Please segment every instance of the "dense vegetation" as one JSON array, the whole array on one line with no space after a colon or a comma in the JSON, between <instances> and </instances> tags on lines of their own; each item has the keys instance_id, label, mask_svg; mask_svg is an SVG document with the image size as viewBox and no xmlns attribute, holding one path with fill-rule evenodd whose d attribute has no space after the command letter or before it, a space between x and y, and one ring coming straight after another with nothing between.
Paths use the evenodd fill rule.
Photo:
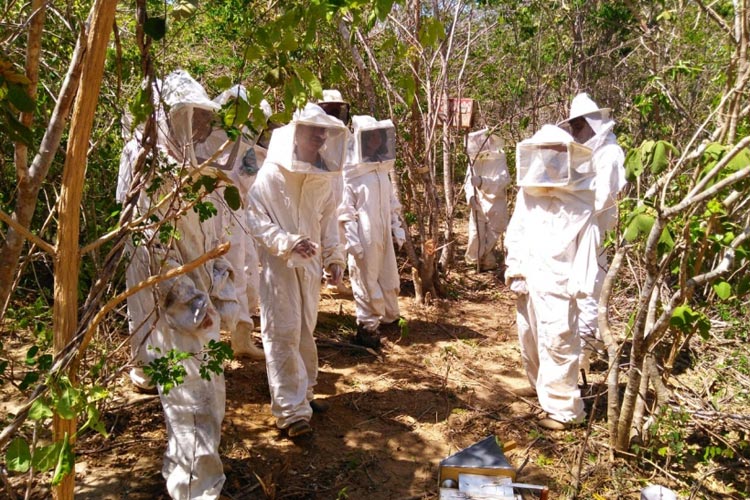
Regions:
<instances>
[{"instance_id":1,"label":"dense vegetation","mask_svg":"<svg viewBox=\"0 0 750 500\"><path fill-rule=\"evenodd\" d=\"M175 1L2 2L0 48L0 314L3 346L10 335L21 335L27 343L23 367L13 366L10 353L0 351L3 387L14 392L22 410L5 418L0 440L6 459L1 475L7 489L9 473L53 470L58 497L67 497L71 490L72 437L88 428L101 431L98 407L122 367L119 360L123 282L119 268L123 241L139 230L129 211L114 202L123 112L128 109L139 123L148 123L152 109L148 81L183 67L203 83L212 97L236 82L247 86L252 106L267 98L282 121L308 100L320 99L323 88L337 88L352 103L353 113L393 119L399 132L398 188L410 230L405 250L420 302L443 297L453 260L452 246L457 187L465 173L462 130L445 126L439 103L447 97L471 97L477 108L474 128L499 127L506 141L511 168L513 145L543 125L565 119L571 96L583 89L615 112L618 139L626 151L630 187L621 205L619 230L609 240L614 259L604 300L618 305L625 327L610 329L606 318L600 318L611 356L608 422L612 454L645 458L649 463L666 464L692 457L721 474L748 469L748 379L747 320L750 151L748 147L750 12L746 1L657 1L432 1L354 0L274 3L234 0L223 2ZM716 381L687 406L666 384L685 354L700 357L719 347L728 349L714 365ZM35 423L49 424L55 414L55 443L41 448L29 438ZM747 496L747 476L729 493ZM248 125L259 128L264 116L255 108ZM688 351L697 333L703 353ZM150 164L144 175L159 171Z\"/></svg>"}]
</instances>

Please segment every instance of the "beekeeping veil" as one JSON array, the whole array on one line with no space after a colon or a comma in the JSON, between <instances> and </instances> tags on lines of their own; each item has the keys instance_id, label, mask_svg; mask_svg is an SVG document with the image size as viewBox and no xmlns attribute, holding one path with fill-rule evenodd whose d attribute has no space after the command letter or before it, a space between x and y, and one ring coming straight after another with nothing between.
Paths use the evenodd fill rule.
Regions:
<instances>
[{"instance_id":1,"label":"beekeeping veil","mask_svg":"<svg viewBox=\"0 0 750 500\"><path fill-rule=\"evenodd\" d=\"M356 115L352 117L353 133L348 143L346 163L344 176L348 178L366 173L375 170L390 171L395 165L395 128L391 120L383 120L379 121L368 115Z\"/></svg>"},{"instance_id":2,"label":"beekeeping veil","mask_svg":"<svg viewBox=\"0 0 750 500\"><path fill-rule=\"evenodd\" d=\"M516 151L517 183L519 187L528 188L555 188L567 191L593 190L594 171L591 162L591 151L588 147L578 144L571 135L560 128L552 125L544 125L534 136L517 144Z\"/></svg>"},{"instance_id":3,"label":"beekeeping veil","mask_svg":"<svg viewBox=\"0 0 750 500\"><path fill-rule=\"evenodd\" d=\"M171 156L180 163L197 167L200 163L196 157L195 146L204 142L212 132L212 123L220 106L209 99L204 88L184 70L177 70L167 76L164 80L162 90L162 97L166 112L166 116L160 125L160 140Z\"/></svg>"},{"instance_id":4,"label":"beekeeping veil","mask_svg":"<svg viewBox=\"0 0 750 500\"><path fill-rule=\"evenodd\" d=\"M350 106L348 102L344 101L341 94L338 90L331 89L323 90L323 99L317 103L328 115L336 117L346 125L348 125L350 120Z\"/></svg>"},{"instance_id":5,"label":"beekeeping veil","mask_svg":"<svg viewBox=\"0 0 750 500\"><path fill-rule=\"evenodd\" d=\"M321 107L316 104L308 103L305 108L296 112L291 123L273 131L266 160L277 164L288 171L305 174L328 175L339 175L343 166L348 136L348 128L337 118L327 115Z\"/></svg>"},{"instance_id":6,"label":"beekeeping veil","mask_svg":"<svg viewBox=\"0 0 750 500\"><path fill-rule=\"evenodd\" d=\"M597 104L593 101L587 93L583 92L578 94L573 98L568 119L559 123L558 126L575 137L575 132L571 126L571 122L578 118L584 118L592 129L596 137L600 137L610 132L614 126L614 121L612 120L610 108L599 108ZM590 143L593 138L583 143L595 150L597 148Z\"/></svg>"}]
</instances>

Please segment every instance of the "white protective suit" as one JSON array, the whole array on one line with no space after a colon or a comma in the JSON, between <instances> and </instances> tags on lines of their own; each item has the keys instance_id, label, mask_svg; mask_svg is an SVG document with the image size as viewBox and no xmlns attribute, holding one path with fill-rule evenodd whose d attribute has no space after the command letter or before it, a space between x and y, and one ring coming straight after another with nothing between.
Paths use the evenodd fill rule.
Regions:
<instances>
[{"instance_id":1,"label":"white protective suit","mask_svg":"<svg viewBox=\"0 0 750 500\"><path fill-rule=\"evenodd\" d=\"M139 329L132 342L153 359L173 349L197 354L209 340L219 340L219 321L229 325L236 323L239 306L232 281L234 273L230 263L225 258L217 258L189 273L160 284L156 290L146 289L133 296L134 300L128 302L130 321ZM225 388L223 375L212 375L209 381L203 380L198 373L199 360L192 358L182 362L187 372L184 382L167 393L162 386L158 387L167 425L168 443L162 471L171 497L177 499L214 499L219 497L224 480L218 449L225 406ZM184 71L176 71L166 77L159 91L164 105L158 108L158 148L166 154L171 170L161 174L162 187L150 196L144 189L140 194L138 206L140 214L146 214L167 193L198 167L194 146L205 140L212 117L218 106L209 100L202 87ZM213 248L218 242L213 221L200 222L198 214L190 208L171 222L181 237L172 239L170 247L149 240L159 237L151 230L142 233L149 246L139 245L131 249L131 262L126 275L129 287L150 276L164 271L164 261L169 268L190 262ZM121 161L121 186L118 182L118 198L123 199L128 180L132 178L133 148L128 145ZM160 205L154 212L158 218L172 217L179 206L175 202ZM134 341L142 333L144 338Z\"/></svg>"},{"instance_id":2,"label":"white protective suit","mask_svg":"<svg viewBox=\"0 0 750 500\"><path fill-rule=\"evenodd\" d=\"M339 222L345 236L349 270L356 307L357 324L370 332L376 332L381 322L390 323L400 318L398 299L400 283L393 241L400 247L404 243L405 235L398 216L401 206L393 190L389 175L395 164L395 130L390 120L378 121L369 116L354 116L352 120L354 130L344 171L344 195L339 211ZM362 152L362 133L368 131L377 132L381 131L392 140L386 140L388 152L380 157L366 157Z\"/></svg>"},{"instance_id":3,"label":"white protective suit","mask_svg":"<svg viewBox=\"0 0 750 500\"><path fill-rule=\"evenodd\" d=\"M468 135L467 154L472 165L468 170L464 186L467 202L470 208L468 231L468 241L465 258L468 263L476 263L479 254L480 270L494 269L497 265L493 250L500 236L506 229L508 222L508 216L506 188L510 181L507 169L505 154L502 150L502 140L496 135L488 135L487 128Z\"/></svg>"},{"instance_id":4,"label":"white protective suit","mask_svg":"<svg viewBox=\"0 0 750 500\"><path fill-rule=\"evenodd\" d=\"M217 236L220 240L229 242L231 246L225 257L232 265L235 291L239 305L239 312L236 327L230 329L233 352L238 356L248 356L255 359L263 359L263 351L253 344L252 335L254 327L252 316L259 305L259 265L255 243L248 229L246 213L249 199L249 190L256 177L259 167L256 148L253 144L255 138L249 137L249 130L245 129L238 140L229 142L220 154L213 160L213 165L221 169L238 189L241 200L241 207L237 210L231 209L224 199L225 186L218 188L208 197L217 210L217 215L211 219L214 223ZM203 142L195 146L196 156L200 162L207 160L228 141L228 136L222 128L214 127L208 138ZM240 100L247 104L247 95L244 87L237 85L223 92L213 101L220 106ZM270 116L270 107L264 100L261 106L267 116Z\"/></svg>"},{"instance_id":5,"label":"white protective suit","mask_svg":"<svg viewBox=\"0 0 750 500\"><path fill-rule=\"evenodd\" d=\"M147 288L127 297L128 323L130 338L131 362L133 366L129 373L131 381L136 388L148 391L156 389L142 368L155 359L156 355L153 351L148 349L147 339L153 330L156 319L154 289ZM126 142L121 153L116 192L116 202L125 203L134 175L133 169L140 151L143 138L143 123L131 130L133 117L126 113L122 120L122 136ZM129 260L125 273L127 287L131 288L151 276L149 252L143 245L135 246L132 239L128 239L125 246L124 258ZM143 191L139 191L133 218L147 213L151 204L148 195ZM162 108L158 106L158 93L162 83L157 79L153 89L154 94L153 98L159 119L163 119ZM143 234L144 241L154 237L154 230L146 230Z\"/></svg>"},{"instance_id":6,"label":"white protective suit","mask_svg":"<svg viewBox=\"0 0 750 500\"><path fill-rule=\"evenodd\" d=\"M600 109L586 93L579 93L572 101L569 118L564 124L578 117L584 118L593 131L595 135L582 143L593 151L591 163L596 173L595 188L595 205L596 247L598 258L598 271L594 291L584 297L578 299L578 325L582 346L580 361L580 369L588 371L592 352L599 351L603 348L598 328L598 304L602 285L609 266L606 252L602 247L606 233L617 225L617 195L626 185L623 150L617 143L613 130L615 123L610 116L609 108ZM573 136L580 143L579 137Z\"/></svg>"},{"instance_id":7,"label":"white protective suit","mask_svg":"<svg viewBox=\"0 0 750 500\"><path fill-rule=\"evenodd\" d=\"M343 267L343 257L336 226L336 209L329 176L339 175L343 162L348 131L341 121L327 115L316 104L308 104L302 112L298 112L291 123L273 131L266 159L250 191L249 220L250 230L256 240L262 267L260 288L261 298L261 330L272 402L271 409L278 427L283 429L300 420L309 421L312 411L309 403L313 398L313 388L317 381L318 359L313 333L317 320L322 268ZM306 162L298 152L302 145L298 137L306 127L323 127L326 135L325 142L315 148L320 157L316 162ZM312 257L303 257L293 248L306 240L317 250Z\"/></svg>"},{"instance_id":8,"label":"white protective suit","mask_svg":"<svg viewBox=\"0 0 750 500\"><path fill-rule=\"evenodd\" d=\"M506 235L506 281L517 294L517 322L522 357L529 381L536 390L540 404L552 419L562 422L577 422L583 419L583 405L577 384L580 343L576 322L576 297L593 289L596 273L596 258L594 248L593 206L594 202L593 177L590 167L590 150L575 143L571 136L556 126L546 125L532 137L518 144L516 154L519 191Z\"/></svg>"},{"instance_id":9,"label":"white protective suit","mask_svg":"<svg viewBox=\"0 0 750 500\"><path fill-rule=\"evenodd\" d=\"M341 93L337 90L331 89L325 89L323 92L323 99L317 103L328 115L333 116L339 119L346 125L348 125L349 119L349 104L343 100ZM330 176L335 203L338 208L343 200L344 184L343 176ZM324 276L326 283L326 287L330 290L336 290L338 293L349 294L353 293L341 279L337 284L332 283L332 278L324 269ZM339 240L343 245L345 237L339 225ZM345 252L344 259L348 258Z\"/></svg>"},{"instance_id":10,"label":"white protective suit","mask_svg":"<svg viewBox=\"0 0 750 500\"><path fill-rule=\"evenodd\" d=\"M222 423L225 411L225 383L223 374L211 374L211 380L204 380L200 375L200 351L210 340L219 341L219 317L206 294L197 289L189 277L183 275L159 284L159 289L164 291L160 300L160 317L156 326L155 341L158 345L197 355L181 362L186 371L183 382L167 392L159 385L159 395L164 409L168 440L163 462L162 471L171 498L182 500L194 499L207 500L218 499L225 479L219 451Z\"/></svg>"}]
</instances>

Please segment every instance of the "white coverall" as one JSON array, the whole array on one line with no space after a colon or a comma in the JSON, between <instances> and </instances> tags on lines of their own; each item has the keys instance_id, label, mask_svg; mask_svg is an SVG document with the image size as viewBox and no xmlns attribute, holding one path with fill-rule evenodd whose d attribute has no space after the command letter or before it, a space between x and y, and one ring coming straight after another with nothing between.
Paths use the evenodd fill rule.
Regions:
<instances>
[{"instance_id":1,"label":"white coverall","mask_svg":"<svg viewBox=\"0 0 750 500\"><path fill-rule=\"evenodd\" d=\"M374 162L364 162L350 154L344 172L344 195L339 210L339 222L345 236L345 244L348 255L348 265L356 309L357 324L370 332L376 332L381 323L391 323L400 317L398 298L400 283L394 246L394 240L399 247L404 243L405 234L398 216L401 206L394 192L388 173L394 167L394 160ZM350 152L359 152L359 145L355 143L359 138L358 130L360 126L377 124L374 118L367 116L353 116L355 146L349 148ZM392 123L388 120L379 123L388 123L392 129Z\"/></svg>"},{"instance_id":2,"label":"white coverall","mask_svg":"<svg viewBox=\"0 0 750 500\"><path fill-rule=\"evenodd\" d=\"M317 381L318 357L313 332L317 321L322 269L336 265L342 267L344 262L336 225L336 209L329 176L339 175L344 156L347 130L340 120L326 115L317 105L310 104L289 124L274 130L269 146L267 157L250 191L249 212L249 226L257 244L262 269L260 281L261 307L261 332L266 359L267 373L272 402L271 409L278 427L283 429L300 420L309 421L312 411L309 403L313 398L313 389ZM328 170L323 170L309 163L294 160L295 142L294 133L299 124L311 122L326 128L329 138L320 153ZM310 240L317 250L313 257L304 258L294 251L295 245L305 240ZM340 143L334 147L328 142L335 133Z\"/></svg>"},{"instance_id":3,"label":"white coverall","mask_svg":"<svg viewBox=\"0 0 750 500\"><path fill-rule=\"evenodd\" d=\"M218 239L230 242L230 248L225 257L231 264L233 271L233 280L238 301L239 312L236 326L230 329L232 348L236 355L248 355L257 359L263 359L262 350L255 347L252 341L252 332L254 328L252 317L259 304L259 264L255 244L247 225L247 209L250 189L258 170L256 151L248 137L242 136L239 141L229 142L221 153L214 159L214 164L224 172L238 190L241 198L241 207L237 210L231 209L224 199L225 187L218 188L208 197L219 213L210 220L214 223ZM201 161L211 157L229 138L222 128L214 128L208 138L202 143L195 145L196 157ZM226 91L213 100L220 106L234 99L247 99L244 87L236 86Z\"/></svg>"},{"instance_id":4,"label":"white coverall","mask_svg":"<svg viewBox=\"0 0 750 500\"><path fill-rule=\"evenodd\" d=\"M181 362L186 371L183 382L168 391L159 385L159 394L164 409L168 440L161 472L167 483L167 489L172 499L215 499L219 497L225 478L218 450L221 437L221 427L225 410L225 386L223 374L212 374L210 381L200 377L200 351L210 340L219 341L219 317L206 294L197 289L189 277L184 275L158 284L160 312L154 335L156 344L164 348L197 354ZM170 267L177 264L169 262Z\"/></svg>"},{"instance_id":5,"label":"white coverall","mask_svg":"<svg viewBox=\"0 0 750 500\"><path fill-rule=\"evenodd\" d=\"M598 269L594 291L577 300L578 308L578 327L581 338L582 348L580 359L580 369L588 371L591 353L603 349L598 329L598 304L602 285L609 266L607 256L602 246L606 233L615 228L617 221L616 197L626 184L623 150L617 143L613 130L615 123L610 117L607 109L600 109L584 92L575 97L572 104L568 121L579 116L585 118L595 135L583 143L593 151L591 162L596 173L595 188L594 222L596 230L596 249L598 257Z\"/></svg>"},{"instance_id":6,"label":"white coverall","mask_svg":"<svg viewBox=\"0 0 750 500\"><path fill-rule=\"evenodd\" d=\"M168 443L162 470L170 496L175 499L218 499L225 477L218 452L221 426L225 409L225 388L223 375L212 375L210 381L202 380L198 372L199 361L193 358L182 362L187 372L184 383L166 393L159 385L160 399L164 410L168 436ZM160 284L156 294L151 290L145 290L133 296L135 300L128 302L130 320L137 325L136 316L143 316L153 327L145 330L141 348L154 347L150 357L161 356L173 349L197 354L209 340L219 340L219 322L236 323L238 303L232 282L233 271L227 259L217 258L189 273ZM176 71L165 78L160 94L169 111L168 115L159 109L158 146L167 156L173 171L162 176L164 185L151 201L144 189L140 194L139 209L143 215L183 176L198 166L194 149L197 130L193 130L195 110L205 110L203 118L210 117L219 107L208 99L202 87L184 71ZM181 236L172 240L170 249L152 241L149 246L137 246L132 253L127 279L129 287L148 276L162 272L164 260L169 253L168 265L172 267L192 261L214 247L218 242L213 221L201 223L197 213L190 209L171 222ZM160 206L156 211L158 218L171 217L176 206L172 203ZM123 182L130 177L126 169L132 168L132 162L121 166ZM156 235L151 232L143 232L146 239Z\"/></svg>"},{"instance_id":7,"label":"white coverall","mask_svg":"<svg viewBox=\"0 0 750 500\"><path fill-rule=\"evenodd\" d=\"M472 168L468 169L464 188L470 211L468 230L468 241L465 258L468 263L476 263L478 252L480 260L480 270L494 269L497 265L493 250L500 236L507 229L508 217L506 188L510 181L507 170L505 154L498 145L494 145L488 140L489 147L481 151L473 151L471 147L466 149L473 164Z\"/></svg>"},{"instance_id":8,"label":"white coverall","mask_svg":"<svg viewBox=\"0 0 750 500\"><path fill-rule=\"evenodd\" d=\"M584 409L577 384L580 343L576 322L576 299L583 291L592 289L595 278L594 228L592 222L594 197L593 176L588 176L572 185L557 187L522 187L519 191L506 235L506 282L519 293L517 301L517 324L522 357L529 381L536 390L540 404L552 419L562 422L580 422L584 417ZM573 142L572 137L557 127L546 125L524 144Z\"/></svg>"}]
</instances>

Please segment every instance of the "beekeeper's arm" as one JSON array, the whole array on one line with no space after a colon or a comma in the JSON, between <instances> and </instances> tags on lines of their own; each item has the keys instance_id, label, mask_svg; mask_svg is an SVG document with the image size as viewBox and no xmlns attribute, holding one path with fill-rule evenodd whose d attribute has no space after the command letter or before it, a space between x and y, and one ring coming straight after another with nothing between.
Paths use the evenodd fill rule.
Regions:
<instances>
[{"instance_id":1,"label":"beekeeper's arm","mask_svg":"<svg viewBox=\"0 0 750 500\"><path fill-rule=\"evenodd\" d=\"M517 195L515 209L508 225L504 241L506 249L505 263L506 265L505 278L506 284L518 293L522 293L525 289L525 280L524 263L522 260L528 253L526 247L527 239L524 229L525 204L523 190L520 190ZM513 287L521 289L516 291Z\"/></svg>"},{"instance_id":2,"label":"beekeeper's arm","mask_svg":"<svg viewBox=\"0 0 750 500\"><path fill-rule=\"evenodd\" d=\"M391 230L393 237L393 239L399 249L402 247L405 241L405 230L401 224L400 215L402 207L398 198L393 190L391 190L390 200L391 216Z\"/></svg>"},{"instance_id":3,"label":"beekeeper's arm","mask_svg":"<svg viewBox=\"0 0 750 500\"><path fill-rule=\"evenodd\" d=\"M270 254L289 261L297 246L296 253L306 258L315 254L314 244L309 241L309 237L305 235L289 233L284 230L274 222L265 208L262 201L263 197L258 186L254 185L251 191L250 201L248 205L248 215L247 219L250 232L258 244L264 246Z\"/></svg>"},{"instance_id":4,"label":"beekeeper's arm","mask_svg":"<svg viewBox=\"0 0 750 500\"><path fill-rule=\"evenodd\" d=\"M624 162L624 154L621 148L616 144L608 144L595 153L597 173L596 171L595 211L598 215L597 217L599 229L603 232L613 229L616 224L616 211L617 195L626 185Z\"/></svg>"},{"instance_id":5,"label":"beekeeper's arm","mask_svg":"<svg viewBox=\"0 0 750 500\"><path fill-rule=\"evenodd\" d=\"M344 189L342 202L339 208L339 214L338 221L343 229L345 240L344 244L346 251L357 259L361 260L364 256L364 252L359 235L359 228L358 217L356 209L356 197L352 189L349 185L345 185Z\"/></svg>"},{"instance_id":6,"label":"beekeeper's arm","mask_svg":"<svg viewBox=\"0 0 750 500\"><path fill-rule=\"evenodd\" d=\"M343 276L343 267L345 262L343 248L339 240L337 215L338 209L332 191L328 200L323 206L323 210L321 216L321 240L322 262L323 266L331 275L333 284L338 284Z\"/></svg>"}]
</instances>

